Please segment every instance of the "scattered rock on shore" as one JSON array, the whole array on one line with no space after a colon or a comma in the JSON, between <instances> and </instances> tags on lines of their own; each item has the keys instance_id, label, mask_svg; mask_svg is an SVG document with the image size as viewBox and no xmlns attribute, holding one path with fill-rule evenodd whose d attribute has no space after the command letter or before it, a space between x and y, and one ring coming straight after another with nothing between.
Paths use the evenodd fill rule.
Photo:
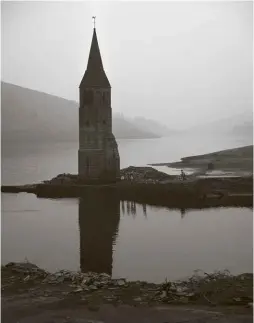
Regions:
<instances>
[{"instance_id":1,"label":"scattered rock on shore","mask_svg":"<svg viewBox=\"0 0 254 323\"><path fill-rule=\"evenodd\" d=\"M128 180L132 180L136 182L158 182L173 178L175 176L171 176L165 173L159 171L151 167L140 167L130 166L126 168L125 168L120 171L120 175L122 179ZM64 173L58 175L50 180L43 181L44 184L56 184L54 185L63 184L78 184L79 180L78 175L72 174L68 174Z\"/></svg>"},{"instance_id":2,"label":"scattered rock on shore","mask_svg":"<svg viewBox=\"0 0 254 323\"><path fill-rule=\"evenodd\" d=\"M243 274L234 276L227 272L216 272L212 274L194 275L188 279L183 281L172 282L166 281L161 284L154 284L143 282L130 282L123 279L112 279L109 275L102 273L85 273L62 270L52 274L28 262L22 263L10 263L2 267L2 290L12 286L20 286L24 289L32 281L41 289L40 284L44 285L50 293L50 285L59 285L58 289L62 291L62 295L68 295L96 293L106 301L113 302L124 302L128 300L135 303L144 304L148 302L184 304L189 303L200 303L212 306L220 304L244 305L250 307L253 302L252 288L253 284L253 274ZM68 291L62 287L68 285ZM51 289L55 290L55 287Z\"/></svg>"},{"instance_id":3,"label":"scattered rock on shore","mask_svg":"<svg viewBox=\"0 0 254 323\"><path fill-rule=\"evenodd\" d=\"M77 183L78 179L78 175L73 174L63 173L64 174L60 174L50 180L46 180L42 182L45 184L53 184L57 185L60 184L64 184Z\"/></svg>"},{"instance_id":4,"label":"scattered rock on shore","mask_svg":"<svg viewBox=\"0 0 254 323\"><path fill-rule=\"evenodd\" d=\"M128 180L132 180L136 182L158 182L173 178L176 176L171 176L163 172L161 172L151 167L140 167L130 166L126 168L125 168L120 171L120 175L122 179Z\"/></svg>"},{"instance_id":5,"label":"scattered rock on shore","mask_svg":"<svg viewBox=\"0 0 254 323\"><path fill-rule=\"evenodd\" d=\"M3 267L7 268L16 273L24 274L41 277L47 275L47 273L45 270L41 269L37 266L34 264L27 262L21 262L13 263L15 262L11 262L7 264Z\"/></svg>"}]
</instances>

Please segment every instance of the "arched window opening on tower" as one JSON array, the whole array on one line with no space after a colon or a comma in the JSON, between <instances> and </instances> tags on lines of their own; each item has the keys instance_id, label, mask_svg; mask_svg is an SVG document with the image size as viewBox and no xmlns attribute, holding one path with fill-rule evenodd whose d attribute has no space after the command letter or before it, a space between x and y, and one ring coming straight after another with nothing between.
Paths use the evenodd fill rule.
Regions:
<instances>
[{"instance_id":1,"label":"arched window opening on tower","mask_svg":"<svg viewBox=\"0 0 254 323\"><path fill-rule=\"evenodd\" d=\"M100 91L96 91L96 100L97 104L101 104L102 100L102 95Z\"/></svg>"},{"instance_id":2,"label":"arched window opening on tower","mask_svg":"<svg viewBox=\"0 0 254 323\"><path fill-rule=\"evenodd\" d=\"M89 127L90 125L90 123L87 119L86 124L86 126Z\"/></svg>"},{"instance_id":3,"label":"arched window opening on tower","mask_svg":"<svg viewBox=\"0 0 254 323\"><path fill-rule=\"evenodd\" d=\"M103 104L106 104L107 102L107 97L105 92L103 92L102 96L103 100Z\"/></svg>"},{"instance_id":4,"label":"arched window opening on tower","mask_svg":"<svg viewBox=\"0 0 254 323\"><path fill-rule=\"evenodd\" d=\"M106 100L107 104L110 104L110 93L108 92L106 92Z\"/></svg>"},{"instance_id":5,"label":"arched window opening on tower","mask_svg":"<svg viewBox=\"0 0 254 323\"><path fill-rule=\"evenodd\" d=\"M106 121L104 120L103 119L103 124L106 125Z\"/></svg>"},{"instance_id":6,"label":"arched window opening on tower","mask_svg":"<svg viewBox=\"0 0 254 323\"><path fill-rule=\"evenodd\" d=\"M94 99L93 92L94 91L88 90L86 92L85 90L84 97L84 104L92 104Z\"/></svg>"}]
</instances>

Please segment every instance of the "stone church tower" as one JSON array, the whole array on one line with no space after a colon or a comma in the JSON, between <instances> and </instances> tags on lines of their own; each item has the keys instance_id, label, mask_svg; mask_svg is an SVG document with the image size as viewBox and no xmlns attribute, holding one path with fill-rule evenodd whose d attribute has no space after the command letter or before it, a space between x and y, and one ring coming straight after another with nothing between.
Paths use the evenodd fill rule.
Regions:
<instances>
[{"instance_id":1,"label":"stone church tower","mask_svg":"<svg viewBox=\"0 0 254 323\"><path fill-rule=\"evenodd\" d=\"M111 97L111 86L104 70L101 57L95 28L94 28L87 68L79 87L79 140L78 163L78 169L79 177L86 182L94 182L98 181L107 182L114 182L120 178L120 160L117 143L112 132L112 120Z\"/></svg>"}]
</instances>

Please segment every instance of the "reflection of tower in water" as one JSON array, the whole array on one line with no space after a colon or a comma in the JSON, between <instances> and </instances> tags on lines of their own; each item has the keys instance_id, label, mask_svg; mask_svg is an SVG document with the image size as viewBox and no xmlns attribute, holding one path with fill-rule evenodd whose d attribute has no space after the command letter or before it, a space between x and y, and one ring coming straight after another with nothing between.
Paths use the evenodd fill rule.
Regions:
<instances>
[{"instance_id":1,"label":"reflection of tower in water","mask_svg":"<svg viewBox=\"0 0 254 323\"><path fill-rule=\"evenodd\" d=\"M120 216L120 205L119 201L112 192L90 192L80 199L79 206L79 217L80 239L80 265L82 273L90 271L100 273L104 272L111 275L112 274L113 252L113 247L117 235Z\"/></svg>"}]
</instances>

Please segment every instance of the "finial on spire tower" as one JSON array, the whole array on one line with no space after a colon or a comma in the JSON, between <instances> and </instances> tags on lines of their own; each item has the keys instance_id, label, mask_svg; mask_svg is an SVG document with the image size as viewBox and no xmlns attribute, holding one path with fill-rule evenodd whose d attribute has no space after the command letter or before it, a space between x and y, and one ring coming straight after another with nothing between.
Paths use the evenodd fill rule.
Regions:
<instances>
[{"instance_id":1,"label":"finial on spire tower","mask_svg":"<svg viewBox=\"0 0 254 323\"><path fill-rule=\"evenodd\" d=\"M94 27L95 30L95 22L96 16L92 16Z\"/></svg>"}]
</instances>

